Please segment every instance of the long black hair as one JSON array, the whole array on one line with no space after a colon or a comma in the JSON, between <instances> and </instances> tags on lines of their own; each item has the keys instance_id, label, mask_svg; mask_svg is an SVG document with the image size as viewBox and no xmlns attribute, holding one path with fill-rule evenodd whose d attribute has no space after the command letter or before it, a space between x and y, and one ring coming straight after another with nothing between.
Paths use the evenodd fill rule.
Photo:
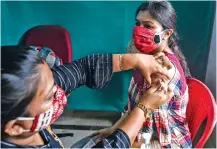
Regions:
<instances>
[{"instance_id":1,"label":"long black hair","mask_svg":"<svg viewBox=\"0 0 217 149\"><path fill-rule=\"evenodd\" d=\"M21 47L17 46L1 46L1 120L2 118L1 124L1 128L9 121L14 119L25 114L25 110L27 106L32 100L36 93L38 85L40 78L40 70L38 66L43 63L43 60L39 57L37 52L30 48Z\"/></svg>"},{"instance_id":2,"label":"long black hair","mask_svg":"<svg viewBox=\"0 0 217 149\"><path fill-rule=\"evenodd\" d=\"M179 39L178 32L177 34L176 27L176 13L174 9L170 3L166 1L149 1L142 3L136 11L136 17L140 11L148 11L154 19L156 19L163 27L163 29L173 29L174 31L172 35L170 37L168 41L168 45L178 58L182 66L185 76L185 77L189 77L191 76L190 71L188 67L186 59L182 52L178 43Z\"/></svg>"}]
</instances>

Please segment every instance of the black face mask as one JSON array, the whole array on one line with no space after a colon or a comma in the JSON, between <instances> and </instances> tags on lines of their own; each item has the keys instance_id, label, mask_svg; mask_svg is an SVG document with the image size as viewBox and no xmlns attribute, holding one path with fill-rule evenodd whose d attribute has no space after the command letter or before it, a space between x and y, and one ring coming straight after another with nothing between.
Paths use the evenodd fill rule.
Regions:
<instances>
[{"instance_id":1,"label":"black face mask","mask_svg":"<svg viewBox=\"0 0 217 149\"><path fill-rule=\"evenodd\" d=\"M165 32L166 31L168 30L164 30L159 33L156 33L154 38L154 42L157 44L160 44L162 41L162 37Z\"/></svg>"}]
</instances>

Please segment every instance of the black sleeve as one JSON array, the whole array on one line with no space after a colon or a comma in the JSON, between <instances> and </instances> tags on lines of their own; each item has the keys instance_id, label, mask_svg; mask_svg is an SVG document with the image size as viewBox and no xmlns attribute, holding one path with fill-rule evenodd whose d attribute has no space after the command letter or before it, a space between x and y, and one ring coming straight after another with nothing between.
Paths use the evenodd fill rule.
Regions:
<instances>
[{"instance_id":1,"label":"black sleeve","mask_svg":"<svg viewBox=\"0 0 217 149\"><path fill-rule=\"evenodd\" d=\"M128 136L125 132L120 129L117 129L117 130L105 139L104 139L95 145L93 148L130 148L131 146L130 144L130 140Z\"/></svg>"},{"instance_id":2,"label":"black sleeve","mask_svg":"<svg viewBox=\"0 0 217 149\"><path fill-rule=\"evenodd\" d=\"M67 93L65 94L69 94L74 90L82 85L86 85L90 88L102 88L106 86L110 82L113 72L112 58L112 54L95 54L79 59L67 64L65 64L52 68L53 76L54 76L55 84L61 87Z\"/></svg>"}]
</instances>

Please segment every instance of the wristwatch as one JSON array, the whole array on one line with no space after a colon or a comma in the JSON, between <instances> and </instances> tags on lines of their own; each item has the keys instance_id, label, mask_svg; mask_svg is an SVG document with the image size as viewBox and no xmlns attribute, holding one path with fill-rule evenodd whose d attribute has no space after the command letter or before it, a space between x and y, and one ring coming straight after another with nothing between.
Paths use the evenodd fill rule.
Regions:
<instances>
[{"instance_id":1,"label":"wristwatch","mask_svg":"<svg viewBox=\"0 0 217 149\"><path fill-rule=\"evenodd\" d=\"M144 111L145 118L148 119L152 116L152 110L150 108L146 108L143 104L139 103L137 103L136 106L142 110Z\"/></svg>"}]
</instances>

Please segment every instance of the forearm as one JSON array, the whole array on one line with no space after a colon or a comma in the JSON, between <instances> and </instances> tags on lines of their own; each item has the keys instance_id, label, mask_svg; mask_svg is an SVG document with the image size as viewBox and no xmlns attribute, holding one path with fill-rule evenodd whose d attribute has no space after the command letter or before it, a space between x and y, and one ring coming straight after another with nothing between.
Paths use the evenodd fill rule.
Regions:
<instances>
[{"instance_id":1,"label":"forearm","mask_svg":"<svg viewBox=\"0 0 217 149\"><path fill-rule=\"evenodd\" d=\"M120 124L121 123L125 120L128 115L128 113L125 113L115 124L111 127L112 131L112 132L117 129Z\"/></svg>"},{"instance_id":2,"label":"forearm","mask_svg":"<svg viewBox=\"0 0 217 149\"><path fill-rule=\"evenodd\" d=\"M136 107L128 114L130 115L128 115L124 118L123 119L123 120L115 127L120 129L122 130L129 136L131 144L133 143L138 133L141 128L143 123L145 120L144 112L140 109L141 108Z\"/></svg>"},{"instance_id":3,"label":"forearm","mask_svg":"<svg viewBox=\"0 0 217 149\"><path fill-rule=\"evenodd\" d=\"M82 85L86 85L90 88L101 88L105 86L110 82L112 75L113 70L112 69L112 54L93 54L74 61L70 63L59 66L52 69L54 77L55 83L59 86L64 89L67 94L68 94L75 89L81 86Z\"/></svg>"},{"instance_id":4,"label":"forearm","mask_svg":"<svg viewBox=\"0 0 217 149\"><path fill-rule=\"evenodd\" d=\"M120 60L120 54L113 54L113 72L117 72L131 69L135 68L137 64L138 59L138 55L136 54L122 54L122 58ZM120 67L121 65L121 69Z\"/></svg>"},{"instance_id":5,"label":"forearm","mask_svg":"<svg viewBox=\"0 0 217 149\"><path fill-rule=\"evenodd\" d=\"M90 88L102 88L107 85L110 81L112 76L112 73L115 72L121 71L120 66L120 60L119 58L120 54L94 54L74 61L70 63L59 66L52 69L54 77L55 83L65 90L67 94L74 90L82 85L86 85ZM122 70L126 70L131 69L135 67L137 62L137 54L124 54L123 53L121 62Z\"/></svg>"}]
</instances>

